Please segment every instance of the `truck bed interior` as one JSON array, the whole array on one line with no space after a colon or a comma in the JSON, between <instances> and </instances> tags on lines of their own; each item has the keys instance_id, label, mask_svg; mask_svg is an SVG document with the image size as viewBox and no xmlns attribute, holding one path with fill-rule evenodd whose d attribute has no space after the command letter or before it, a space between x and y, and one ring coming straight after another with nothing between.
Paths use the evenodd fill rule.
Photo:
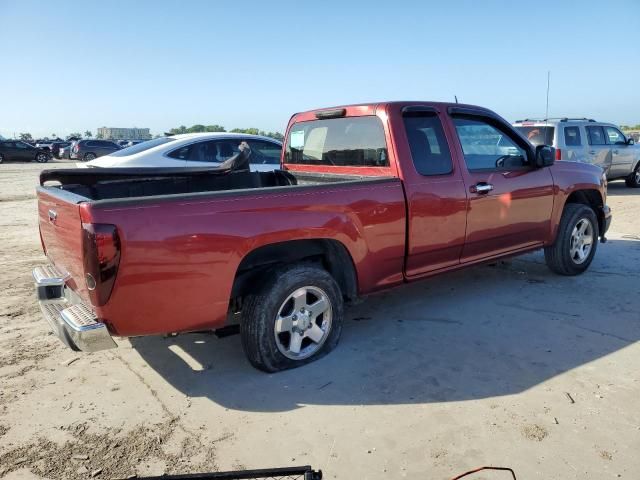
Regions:
<instances>
[{"instance_id":1,"label":"truck bed interior","mask_svg":"<svg viewBox=\"0 0 640 480\"><path fill-rule=\"evenodd\" d=\"M222 171L214 169L183 169L179 168L163 169L125 168L96 168L94 169L66 169L44 170L40 176L40 185L45 186L52 186L94 201L144 197L152 197L181 194L191 194L265 188L324 184L329 183L380 180L380 177L365 177L346 175L312 174L276 170L272 172L244 172Z\"/></svg>"}]
</instances>

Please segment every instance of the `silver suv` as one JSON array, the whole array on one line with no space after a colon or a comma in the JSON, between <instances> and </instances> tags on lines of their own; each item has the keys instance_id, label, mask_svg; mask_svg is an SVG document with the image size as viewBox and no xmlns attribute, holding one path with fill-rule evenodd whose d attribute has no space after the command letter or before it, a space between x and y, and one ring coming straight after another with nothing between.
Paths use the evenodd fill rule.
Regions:
<instances>
[{"instance_id":1,"label":"silver suv","mask_svg":"<svg viewBox=\"0 0 640 480\"><path fill-rule=\"evenodd\" d=\"M625 136L615 125L584 118L556 118L543 120L533 119L518 120L512 125L534 145L546 144L556 148L556 160L562 160L596 164L602 167L606 173L608 180L625 179L627 186L636 188L640 187L640 146L634 144L634 140Z\"/></svg>"}]
</instances>

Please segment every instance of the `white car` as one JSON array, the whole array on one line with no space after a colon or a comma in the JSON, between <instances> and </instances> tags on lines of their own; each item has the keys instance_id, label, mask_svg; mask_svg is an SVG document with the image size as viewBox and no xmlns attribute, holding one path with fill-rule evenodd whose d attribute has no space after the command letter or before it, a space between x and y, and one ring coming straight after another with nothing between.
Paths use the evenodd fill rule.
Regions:
<instances>
[{"instance_id":1,"label":"white car","mask_svg":"<svg viewBox=\"0 0 640 480\"><path fill-rule=\"evenodd\" d=\"M76 164L80 168L95 167L111 168L132 167L155 167L159 168L180 167L214 167L240 152L238 147L241 142L247 142L251 150L250 162L252 171L272 171L279 168L282 143L269 137L232 133L195 133L193 134L182 134L150 140L117 151L94 160Z\"/></svg>"}]
</instances>

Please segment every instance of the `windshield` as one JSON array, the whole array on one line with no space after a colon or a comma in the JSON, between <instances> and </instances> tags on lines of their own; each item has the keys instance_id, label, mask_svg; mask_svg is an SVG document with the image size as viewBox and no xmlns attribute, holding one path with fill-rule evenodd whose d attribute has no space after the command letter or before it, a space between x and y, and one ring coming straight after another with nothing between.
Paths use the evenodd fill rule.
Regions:
<instances>
[{"instance_id":1,"label":"windshield","mask_svg":"<svg viewBox=\"0 0 640 480\"><path fill-rule=\"evenodd\" d=\"M525 136L534 146L542 145L546 145L553 146L555 127L551 126L515 126L515 129Z\"/></svg>"},{"instance_id":2,"label":"windshield","mask_svg":"<svg viewBox=\"0 0 640 480\"><path fill-rule=\"evenodd\" d=\"M108 156L115 157L123 157L128 156L139 153L144 151L176 140L175 138L171 137L161 137L151 140L145 141L141 143L113 152Z\"/></svg>"}]
</instances>

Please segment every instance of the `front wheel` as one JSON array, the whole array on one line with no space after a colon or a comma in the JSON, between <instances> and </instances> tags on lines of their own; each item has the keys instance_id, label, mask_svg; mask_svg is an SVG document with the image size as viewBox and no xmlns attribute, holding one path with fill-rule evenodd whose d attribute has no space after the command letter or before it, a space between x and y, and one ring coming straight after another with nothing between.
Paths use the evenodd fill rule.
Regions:
<instances>
[{"instance_id":1,"label":"front wheel","mask_svg":"<svg viewBox=\"0 0 640 480\"><path fill-rule=\"evenodd\" d=\"M581 204L567 204L562 215L555 243L551 246L544 249L545 259L549 268L556 273L569 276L581 274L588 268L596 252L598 240L598 221L595 213L589 206Z\"/></svg>"},{"instance_id":2,"label":"front wheel","mask_svg":"<svg viewBox=\"0 0 640 480\"><path fill-rule=\"evenodd\" d=\"M625 180L627 186L633 188L640 188L640 162L639 162L635 169Z\"/></svg>"},{"instance_id":3,"label":"front wheel","mask_svg":"<svg viewBox=\"0 0 640 480\"><path fill-rule=\"evenodd\" d=\"M240 329L243 348L251 364L258 369L268 372L273 372L298 367L320 358L336 347L341 333L343 318L343 301L340 289L331 275L321 267L310 264L303 264L285 267L274 270L257 293L248 296L243 309Z\"/></svg>"},{"instance_id":4,"label":"front wheel","mask_svg":"<svg viewBox=\"0 0 640 480\"><path fill-rule=\"evenodd\" d=\"M37 154L35 158L36 162L41 163L47 163L49 160L49 155L45 153L41 152Z\"/></svg>"}]
</instances>

